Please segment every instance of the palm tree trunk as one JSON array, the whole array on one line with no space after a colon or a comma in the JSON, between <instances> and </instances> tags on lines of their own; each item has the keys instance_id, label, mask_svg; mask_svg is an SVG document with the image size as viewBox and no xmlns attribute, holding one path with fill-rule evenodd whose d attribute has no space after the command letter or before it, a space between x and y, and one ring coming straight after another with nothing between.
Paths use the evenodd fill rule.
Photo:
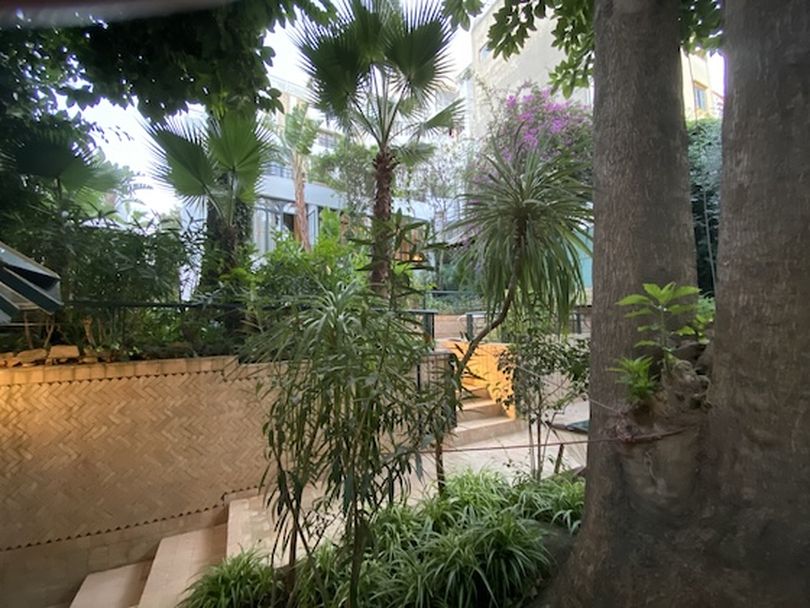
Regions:
<instances>
[{"instance_id":1,"label":"palm tree trunk","mask_svg":"<svg viewBox=\"0 0 810 608\"><path fill-rule=\"evenodd\" d=\"M372 221L372 256L371 285L374 290L383 295L387 294L388 290L389 272L392 255L389 224L392 209L394 172L397 162L391 149L381 148L373 160L375 183L375 197Z\"/></svg>"},{"instance_id":2,"label":"palm tree trunk","mask_svg":"<svg viewBox=\"0 0 810 608\"><path fill-rule=\"evenodd\" d=\"M305 199L305 187L306 175L302 158L296 154L293 159L293 169L295 205L295 210L294 235L305 251L309 251L311 248L309 237L309 227L306 202Z\"/></svg>"}]
</instances>

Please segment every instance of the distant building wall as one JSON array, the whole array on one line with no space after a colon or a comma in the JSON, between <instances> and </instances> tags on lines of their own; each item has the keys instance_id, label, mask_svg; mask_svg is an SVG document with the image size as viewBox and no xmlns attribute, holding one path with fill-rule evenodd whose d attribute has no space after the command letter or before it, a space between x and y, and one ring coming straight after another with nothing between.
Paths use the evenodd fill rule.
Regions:
<instances>
[{"instance_id":1,"label":"distant building wall","mask_svg":"<svg viewBox=\"0 0 810 608\"><path fill-rule=\"evenodd\" d=\"M527 81L547 87L550 73L566 57L562 51L552 46L554 39L552 32L557 23L552 19L540 19L535 22L537 29L531 32L520 53L506 60L501 57L496 58L487 45L488 31L494 20L494 14L501 6L501 2L492 2L484 13L476 19L471 30L472 62L460 80L462 86L470 86L470 90L464 95L468 106L466 121L471 125L470 132L475 138L485 136L488 124L493 115L492 102L497 103L504 94L514 90ZM711 79L708 61L705 53L686 54L682 52L683 90L685 115L688 120L709 116L718 117L722 114L723 94ZM574 91L572 98L587 106L593 104L593 91L589 88L582 88ZM490 99L487 92L494 93L494 97Z\"/></svg>"}]
</instances>

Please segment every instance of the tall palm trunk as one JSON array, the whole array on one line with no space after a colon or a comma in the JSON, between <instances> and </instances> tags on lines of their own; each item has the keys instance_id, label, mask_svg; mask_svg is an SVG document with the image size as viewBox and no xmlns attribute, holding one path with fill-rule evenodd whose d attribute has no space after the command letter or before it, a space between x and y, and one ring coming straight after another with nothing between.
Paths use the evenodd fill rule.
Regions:
<instances>
[{"instance_id":1,"label":"tall palm trunk","mask_svg":"<svg viewBox=\"0 0 810 608\"><path fill-rule=\"evenodd\" d=\"M609 370L621 356L630 356L638 338L637 319L629 319L616 303L627 294L638 292L644 282L695 284L695 249L689 193L687 144L681 84L678 18L681 0L596 0L594 25L596 38L594 132L594 307L592 345L590 437L600 439L618 437L625 424L627 405L626 392ZM656 477L668 473L658 469L662 455L653 449L646 455L646 445L605 441L588 445L588 478L585 519L574 550L555 586L559 606L595 606L698 605L655 602L660 597L659 583L670 567L672 518L678 519L682 496L672 496L672 512L667 511L666 486L656 487ZM687 466L682 459L673 456L671 467ZM648 457L650 470L637 465ZM668 449L663 440L656 445Z\"/></svg>"},{"instance_id":2,"label":"tall palm trunk","mask_svg":"<svg viewBox=\"0 0 810 608\"><path fill-rule=\"evenodd\" d=\"M305 161L299 153L293 153L292 166L293 170L295 205L294 236L305 250L309 251L311 248L309 237L309 226L305 196L305 188L306 176Z\"/></svg>"},{"instance_id":3,"label":"tall palm trunk","mask_svg":"<svg viewBox=\"0 0 810 608\"><path fill-rule=\"evenodd\" d=\"M372 221L372 256L371 285L379 293L383 294L387 293L387 284L389 280L389 271L392 254L389 224L392 209L394 172L397 162L391 149L382 147L375 157L373 162L375 182L375 197Z\"/></svg>"}]
</instances>

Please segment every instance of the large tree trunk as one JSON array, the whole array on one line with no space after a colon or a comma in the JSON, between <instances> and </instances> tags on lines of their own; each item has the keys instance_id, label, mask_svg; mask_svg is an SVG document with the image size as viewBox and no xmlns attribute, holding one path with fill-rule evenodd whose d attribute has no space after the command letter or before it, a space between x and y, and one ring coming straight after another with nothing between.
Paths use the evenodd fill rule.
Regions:
<instances>
[{"instance_id":1,"label":"large tree trunk","mask_svg":"<svg viewBox=\"0 0 810 608\"><path fill-rule=\"evenodd\" d=\"M711 528L716 567L724 569L725 605L734 606L810 606L810 390L810 260L807 250L810 239L810 4L805 0L727 0L726 22L729 94L726 99L724 122L724 168L715 357L707 451L710 457L706 515Z\"/></svg>"},{"instance_id":2,"label":"large tree trunk","mask_svg":"<svg viewBox=\"0 0 810 608\"><path fill-rule=\"evenodd\" d=\"M555 606L593 607L598 606L695 605L666 600L674 590L666 585L672 556L667 536L676 532L680 518L687 512L690 491L691 451L681 449L694 443L694 432L649 443L639 443L631 437L640 434L637 426L629 425L626 390L609 370L622 356L632 356L638 336L636 319L628 319L616 302L627 294L639 292L643 282L695 284L695 250L689 194L686 132L683 106L678 23L679 0L595 0L596 61L595 65L594 152L594 311L592 337L591 414L590 437L598 441L589 445L585 520L574 551L555 586Z\"/></svg>"},{"instance_id":3,"label":"large tree trunk","mask_svg":"<svg viewBox=\"0 0 810 608\"><path fill-rule=\"evenodd\" d=\"M305 196L305 187L306 175L304 159L296 153L293 162L293 173L294 185L295 207L294 235L305 251L309 251L311 248L309 237L309 226Z\"/></svg>"},{"instance_id":4,"label":"large tree trunk","mask_svg":"<svg viewBox=\"0 0 810 608\"><path fill-rule=\"evenodd\" d=\"M389 276L389 270L392 253L389 221L391 217L394 172L397 163L393 153L388 149L382 148L373 160L375 181L375 196L372 221L372 258L371 285L378 293L386 294Z\"/></svg>"},{"instance_id":5,"label":"large tree trunk","mask_svg":"<svg viewBox=\"0 0 810 608\"><path fill-rule=\"evenodd\" d=\"M810 262L805 252L810 230L810 6L805 0L727 0L726 13L729 71L724 128L724 171L715 356L708 415L697 414L680 434L643 445L609 442L590 445L586 520L574 553L558 582L555 606L810 606L810 521L810 389L804 383L810 360ZM662 125L672 117L667 95L623 112L606 99L606 92L635 83L635 67L661 54L650 38L647 52L634 44L649 29L641 14L660 10L664 3L626 2L597 1L597 39L595 307L592 400L592 437L611 439L619 416L601 406L622 409L623 394L603 370L612 358L625 353L632 341L632 326L610 305L634 280L685 281L680 215L660 214L664 200L673 211L678 205L659 190L673 174L660 164L661 184L644 179L653 163L663 161L664 139L657 155L648 149L646 163L632 134L640 129L663 135L646 118L655 107ZM676 2L668 2L657 31L670 45ZM652 85L663 74L648 64ZM644 97L631 88L628 107ZM619 164L608 161L623 150L627 155ZM645 196L633 198L628 180ZM615 59L627 52L631 67ZM639 8L630 20L623 7ZM643 237L630 227L646 225ZM667 152L680 163L680 152ZM623 20L631 29L616 27Z\"/></svg>"}]
</instances>

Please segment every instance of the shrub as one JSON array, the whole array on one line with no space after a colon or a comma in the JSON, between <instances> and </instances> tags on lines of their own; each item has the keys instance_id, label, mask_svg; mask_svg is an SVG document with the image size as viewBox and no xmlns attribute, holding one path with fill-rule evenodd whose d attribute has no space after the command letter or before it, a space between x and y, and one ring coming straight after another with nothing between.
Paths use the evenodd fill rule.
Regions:
<instances>
[{"instance_id":1,"label":"shrub","mask_svg":"<svg viewBox=\"0 0 810 608\"><path fill-rule=\"evenodd\" d=\"M177 608L273 608L284 606L286 602L280 578L277 574L267 563L265 558L256 551L246 551L223 561L207 570L202 577L189 588L189 593Z\"/></svg>"},{"instance_id":2,"label":"shrub","mask_svg":"<svg viewBox=\"0 0 810 608\"><path fill-rule=\"evenodd\" d=\"M578 528L584 501L584 480L565 475L540 481L528 476L510 484L500 473L469 471L448 479L443 495L432 497L416 505L395 504L379 512L370 520L358 584L358 608L476 608L521 606L548 577L551 561L543 543L548 523L563 526L573 533ZM339 542L322 544L311 557L298 562L295 593L291 603L298 608L337 608L347 605L350 585L350 557ZM195 598L224 598L222 603L186 603L181 608L245 606L229 599L243 597L219 588L227 577L212 578L210 574L195 585ZM267 568L253 557L244 557L250 567ZM283 604L255 603L250 606L275 608ZM268 584L278 591L277 580L268 575ZM246 588L243 575L234 584ZM196 590L197 585L211 591Z\"/></svg>"},{"instance_id":3,"label":"shrub","mask_svg":"<svg viewBox=\"0 0 810 608\"><path fill-rule=\"evenodd\" d=\"M543 521L564 527L573 535L579 528L584 510L585 492L585 482L583 478L573 476L569 474L563 474L540 481L530 477L518 480L512 487L512 494L510 501L512 508L524 517L539 521Z\"/></svg>"}]
</instances>

